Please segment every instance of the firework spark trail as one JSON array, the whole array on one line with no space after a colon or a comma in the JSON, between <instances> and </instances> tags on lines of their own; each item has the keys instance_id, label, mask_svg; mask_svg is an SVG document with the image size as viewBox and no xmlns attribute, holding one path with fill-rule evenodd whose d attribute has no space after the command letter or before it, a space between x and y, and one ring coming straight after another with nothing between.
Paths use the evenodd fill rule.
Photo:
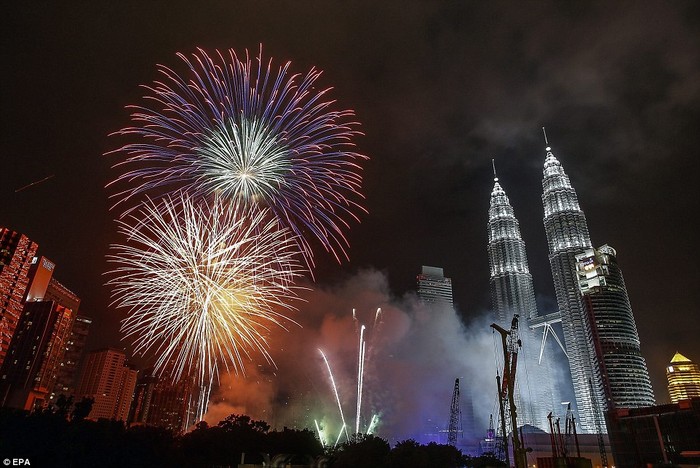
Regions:
<instances>
[{"instance_id":1,"label":"firework spark trail","mask_svg":"<svg viewBox=\"0 0 700 468\"><path fill-rule=\"evenodd\" d=\"M356 417L355 434L359 433L359 428L361 416L362 388L364 372L364 356L365 348L364 335L365 325L361 325L360 329L358 349L358 366L357 389L357 400Z\"/></svg>"},{"instance_id":2,"label":"firework spark trail","mask_svg":"<svg viewBox=\"0 0 700 468\"><path fill-rule=\"evenodd\" d=\"M367 430L367 434L372 434L376 428L379 422L379 415L375 414L373 414L369 425Z\"/></svg>"},{"instance_id":3,"label":"firework spark trail","mask_svg":"<svg viewBox=\"0 0 700 468\"><path fill-rule=\"evenodd\" d=\"M295 310L289 303L297 295L292 281L303 272L296 258L296 248L286 229L282 229L262 211L254 212L244 210L218 199L211 203L196 203L185 194L175 200L170 198L145 203L139 213L118 221L119 230L126 238L126 244L110 246L113 253L107 259L116 266L109 273L113 304L128 311L121 328L126 338L132 339L137 353L156 355L155 371L176 381L184 375L194 375L203 391L208 392L222 365L227 369L244 372L244 358L250 358L252 351L259 352L271 363L266 335L270 325L282 326L290 319L276 310Z\"/></svg>"},{"instance_id":4,"label":"firework spark trail","mask_svg":"<svg viewBox=\"0 0 700 468\"><path fill-rule=\"evenodd\" d=\"M309 238L314 238L339 261L346 253L348 243L344 233L351 220L358 220L358 214L365 211L360 204L362 179L360 162L368 158L355 152L353 140L360 132L352 110L332 111L334 102L326 97L331 88L316 91L315 86L322 73L313 68L304 75L290 73L290 61L274 70L271 61L263 62L262 47L257 58L240 57L232 50L210 56L201 49L190 57L178 54L188 69L185 77L164 66L158 66L163 79L147 87L144 106L130 106L133 125L115 133L132 141L113 151L123 157L114 167L125 170L108 186L113 186L115 203L129 213L140 194L155 197L183 190L196 199L208 199L214 194L249 205L268 207L281 224L292 231L307 264L313 266L313 254Z\"/></svg>"},{"instance_id":5,"label":"firework spark trail","mask_svg":"<svg viewBox=\"0 0 700 468\"><path fill-rule=\"evenodd\" d=\"M346 435L346 439L348 437L347 432L347 426L344 424L343 424L339 432L333 447L335 448L338 444L343 433L344 431Z\"/></svg>"},{"instance_id":6,"label":"firework spark trail","mask_svg":"<svg viewBox=\"0 0 700 468\"><path fill-rule=\"evenodd\" d=\"M326 365L329 375L334 393L339 410L343 427L341 431L345 430L346 437L349 441L349 436L347 432L347 427L343 412L342 407L334 377L328 360L324 352L320 348L319 351Z\"/></svg>"},{"instance_id":7,"label":"firework spark trail","mask_svg":"<svg viewBox=\"0 0 700 468\"><path fill-rule=\"evenodd\" d=\"M318 436L322 446L322 448L325 448L324 438L322 434L322 432L319 426L318 421L314 419L314 421Z\"/></svg>"}]
</instances>

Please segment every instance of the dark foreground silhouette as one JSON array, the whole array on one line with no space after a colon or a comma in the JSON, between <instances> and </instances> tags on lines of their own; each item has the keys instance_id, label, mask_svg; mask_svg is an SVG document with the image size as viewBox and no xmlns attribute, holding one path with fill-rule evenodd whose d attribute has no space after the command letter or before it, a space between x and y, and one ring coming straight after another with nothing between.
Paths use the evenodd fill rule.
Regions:
<instances>
[{"instance_id":1,"label":"dark foreground silhouette","mask_svg":"<svg viewBox=\"0 0 700 468\"><path fill-rule=\"evenodd\" d=\"M435 444L422 445L413 440L398 442L393 449L385 439L372 435L356 434L350 441L331 449L323 447L313 431L295 429L271 430L267 422L252 420L249 416L232 414L215 426L200 421L193 430L180 435L166 429L150 426L134 426L127 428L122 422L110 420L92 421L85 419L90 410L91 401L83 400L74 404L63 401L51 410L31 413L7 408L0 409L0 458L29 460L31 466L72 467L236 467L242 462L252 465L342 468L372 467L381 468L438 468L504 466L492 457L470 458L452 446Z\"/></svg>"}]
</instances>

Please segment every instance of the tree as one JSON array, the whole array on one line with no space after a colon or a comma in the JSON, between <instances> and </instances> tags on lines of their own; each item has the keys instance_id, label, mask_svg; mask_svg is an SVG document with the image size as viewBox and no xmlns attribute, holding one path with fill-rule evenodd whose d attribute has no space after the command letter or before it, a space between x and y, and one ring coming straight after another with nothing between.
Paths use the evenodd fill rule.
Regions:
<instances>
[{"instance_id":1,"label":"tree","mask_svg":"<svg viewBox=\"0 0 700 468\"><path fill-rule=\"evenodd\" d=\"M372 435L356 434L351 441L345 443L340 446L335 453L335 459L331 465L334 468L353 468L357 467L372 468L382 468L386 467L387 458L390 452L390 446L387 441L379 437Z\"/></svg>"},{"instance_id":2,"label":"tree","mask_svg":"<svg viewBox=\"0 0 700 468\"><path fill-rule=\"evenodd\" d=\"M464 457L460 450L451 445L438 444L434 442L430 442L425 449L432 466L439 466L445 468L455 468L464 466Z\"/></svg>"},{"instance_id":3,"label":"tree","mask_svg":"<svg viewBox=\"0 0 700 468\"><path fill-rule=\"evenodd\" d=\"M73 406L73 395L67 398L64 394L60 394L57 398L55 405L56 407L56 414L61 417L67 420L71 406Z\"/></svg>"},{"instance_id":4,"label":"tree","mask_svg":"<svg viewBox=\"0 0 700 468\"><path fill-rule=\"evenodd\" d=\"M395 447L391 450L387 460L387 467L392 468L430 468L437 465L431 464L424 446L421 446L416 440L410 439L404 441L398 442Z\"/></svg>"},{"instance_id":5,"label":"tree","mask_svg":"<svg viewBox=\"0 0 700 468\"><path fill-rule=\"evenodd\" d=\"M317 457L323 453L323 448L315 433L307 429L301 430L291 429L284 427L283 431L275 431L267 433L266 447L266 451L271 454L288 454L307 455L313 457Z\"/></svg>"},{"instance_id":6,"label":"tree","mask_svg":"<svg viewBox=\"0 0 700 468\"><path fill-rule=\"evenodd\" d=\"M71 420L76 422L81 421L87 417L90 413L92 409L94 402L94 398L88 397L83 397L81 400L74 404L73 410L71 416Z\"/></svg>"}]
</instances>

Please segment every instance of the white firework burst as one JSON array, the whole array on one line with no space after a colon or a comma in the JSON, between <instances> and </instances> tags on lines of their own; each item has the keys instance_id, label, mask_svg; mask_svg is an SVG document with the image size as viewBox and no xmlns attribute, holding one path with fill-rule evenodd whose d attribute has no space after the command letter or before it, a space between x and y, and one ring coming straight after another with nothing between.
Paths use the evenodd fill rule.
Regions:
<instances>
[{"instance_id":1,"label":"white firework burst","mask_svg":"<svg viewBox=\"0 0 700 468\"><path fill-rule=\"evenodd\" d=\"M177 381L185 374L196 376L203 387L209 386L221 367L244 372L244 359L251 359L251 352L259 352L271 363L267 333L271 326L282 326L291 320L281 312L295 310L290 302L297 297L293 280L304 272L298 262L295 239L264 210L252 211L217 199L212 203L196 202L186 194L145 203L140 210L118 221L119 231L127 237L124 244L113 245L108 260L114 264L108 284L112 286L113 305L128 310L121 328L125 338L133 340L136 352L156 356L155 371Z\"/></svg>"}]
</instances>

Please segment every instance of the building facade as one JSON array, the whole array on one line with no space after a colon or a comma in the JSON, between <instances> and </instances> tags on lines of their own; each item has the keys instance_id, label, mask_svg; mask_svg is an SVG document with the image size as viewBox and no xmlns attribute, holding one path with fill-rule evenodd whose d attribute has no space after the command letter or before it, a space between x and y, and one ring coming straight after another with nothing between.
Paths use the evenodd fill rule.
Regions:
<instances>
[{"instance_id":1,"label":"building facade","mask_svg":"<svg viewBox=\"0 0 700 468\"><path fill-rule=\"evenodd\" d=\"M102 418L127 421L137 379L137 372L129 367L126 363L126 354L118 349L107 348L91 352L86 357L80 381L76 393L76 401L86 397L94 399L93 406L88 418L95 420Z\"/></svg>"},{"instance_id":2,"label":"building facade","mask_svg":"<svg viewBox=\"0 0 700 468\"><path fill-rule=\"evenodd\" d=\"M79 370L91 324L93 319L77 314L75 320L65 347L64 357L59 368L56 382L53 393L54 398L62 394L66 396L70 396L75 394Z\"/></svg>"},{"instance_id":3,"label":"building facade","mask_svg":"<svg viewBox=\"0 0 700 468\"><path fill-rule=\"evenodd\" d=\"M617 263L617 253L612 247L605 245L598 248L588 249L580 254L576 255L578 283L583 300L583 306L588 316L589 342L595 353L594 366L595 381L600 382L605 397L603 409L608 410L618 408L634 408L654 405L655 401L647 366L640 349L640 341L623 277L622 272Z\"/></svg>"},{"instance_id":4,"label":"building facade","mask_svg":"<svg viewBox=\"0 0 700 468\"><path fill-rule=\"evenodd\" d=\"M611 410L606 414L612 451L616 468L633 468L649 466L700 466L700 397L671 404L639 408L623 408Z\"/></svg>"},{"instance_id":5,"label":"building facade","mask_svg":"<svg viewBox=\"0 0 700 468\"><path fill-rule=\"evenodd\" d=\"M419 298L423 301L429 303L444 303L453 306L452 284L451 279L444 276L443 268L427 266L422 266L422 271L417 277L417 293Z\"/></svg>"},{"instance_id":6,"label":"building facade","mask_svg":"<svg viewBox=\"0 0 700 468\"><path fill-rule=\"evenodd\" d=\"M492 305L497 323L510 323L513 313L520 313L520 319L532 319L538 315L532 278L529 269L525 246L521 236L519 225L509 200L504 190L495 177L490 199L488 226L488 253L490 272L490 289Z\"/></svg>"},{"instance_id":7,"label":"building facade","mask_svg":"<svg viewBox=\"0 0 700 468\"><path fill-rule=\"evenodd\" d=\"M529 327L529 321L538 315L532 278L529 269L525 245L521 235L518 221L505 191L495 176L490 201L488 227L488 244L487 248L489 261L491 302L496 322L504 327L511 322L514 314L519 314L520 320L519 334L522 344L519 355L515 400L518 408L519 424L528 424L544 430L548 428L547 414L559 409L550 368L552 357L549 351L543 361L539 360L540 342L538 334Z\"/></svg>"},{"instance_id":8,"label":"building facade","mask_svg":"<svg viewBox=\"0 0 700 468\"><path fill-rule=\"evenodd\" d=\"M602 383L596 376L594 370L593 354L589 340L587 319L578 285L576 269L576 255L592 247L585 216L579 205L577 194L561 164L552 152L551 147L547 146L543 174L543 188L544 226L548 244L550 264L572 380L576 406L581 430L588 433L605 430L601 415L603 411L599 405L603 403Z\"/></svg>"},{"instance_id":9,"label":"building facade","mask_svg":"<svg viewBox=\"0 0 700 468\"><path fill-rule=\"evenodd\" d=\"M26 304L0 371L0 405L30 410L41 408L47 404L54 387L59 367L63 358L65 346L74 318L74 311L53 301L35 301Z\"/></svg>"},{"instance_id":10,"label":"building facade","mask_svg":"<svg viewBox=\"0 0 700 468\"><path fill-rule=\"evenodd\" d=\"M666 374L668 382L668 390L671 402L676 403L682 400L693 398L700 398L700 366L678 352L673 357L666 370Z\"/></svg>"},{"instance_id":11,"label":"building facade","mask_svg":"<svg viewBox=\"0 0 700 468\"><path fill-rule=\"evenodd\" d=\"M14 332L4 361L0 368L0 405L30 410L41 408L51 404L57 380L62 367L69 338L81 299L52 277L56 265L44 256L33 258L28 270L22 312Z\"/></svg>"},{"instance_id":12,"label":"building facade","mask_svg":"<svg viewBox=\"0 0 700 468\"><path fill-rule=\"evenodd\" d=\"M25 295L29 281L29 271L36 253L38 245L25 236L7 228L0 227L0 367L3 362L22 312Z\"/></svg>"}]
</instances>

